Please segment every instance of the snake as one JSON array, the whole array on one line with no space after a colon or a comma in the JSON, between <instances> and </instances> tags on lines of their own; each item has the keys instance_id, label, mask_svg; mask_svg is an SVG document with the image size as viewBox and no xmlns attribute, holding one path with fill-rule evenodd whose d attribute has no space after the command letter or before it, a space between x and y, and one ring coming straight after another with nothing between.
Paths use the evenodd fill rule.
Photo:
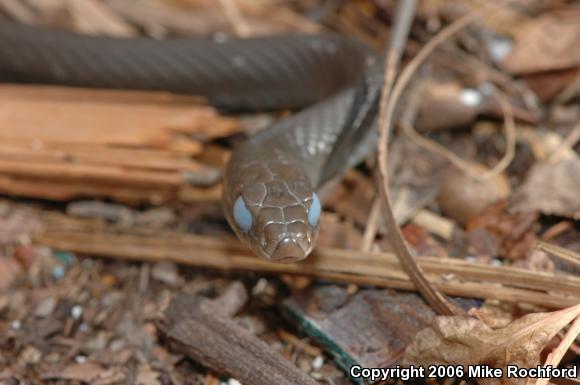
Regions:
<instances>
[{"instance_id":1,"label":"snake","mask_svg":"<svg viewBox=\"0 0 580 385\"><path fill-rule=\"evenodd\" d=\"M314 248L320 227L322 203L317 193L323 185L363 160L376 140L377 109L382 81L381 57L358 40L330 32L315 34L293 33L242 38L220 34L208 37L179 37L160 40L146 37L125 38L87 35L48 28L33 27L2 20L0 24L0 81L121 89L156 90L203 96L208 103L225 112L286 110L293 112L253 135L234 148L224 174L222 203L227 220L235 233L257 256L272 262L287 263L304 260Z\"/></svg>"}]
</instances>

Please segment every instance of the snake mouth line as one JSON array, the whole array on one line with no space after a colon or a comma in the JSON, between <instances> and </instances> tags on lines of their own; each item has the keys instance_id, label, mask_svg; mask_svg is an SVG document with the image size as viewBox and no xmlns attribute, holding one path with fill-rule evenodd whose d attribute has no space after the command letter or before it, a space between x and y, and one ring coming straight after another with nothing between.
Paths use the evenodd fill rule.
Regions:
<instances>
[{"instance_id":1,"label":"snake mouth line","mask_svg":"<svg viewBox=\"0 0 580 385\"><path fill-rule=\"evenodd\" d=\"M291 237L285 237L280 241L271 255L269 260L279 263L290 263L297 262L304 259L308 256L310 249L305 250L302 246L298 239Z\"/></svg>"}]
</instances>

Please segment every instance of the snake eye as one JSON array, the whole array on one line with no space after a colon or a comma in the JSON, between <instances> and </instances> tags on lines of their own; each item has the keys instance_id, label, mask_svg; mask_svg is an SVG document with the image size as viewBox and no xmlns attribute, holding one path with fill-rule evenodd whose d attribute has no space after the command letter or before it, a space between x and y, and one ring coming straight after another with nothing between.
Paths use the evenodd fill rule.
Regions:
<instances>
[{"instance_id":1,"label":"snake eye","mask_svg":"<svg viewBox=\"0 0 580 385\"><path fill-rule=\"evenodd\" d=\"M238 227L243 230L247 231L251 228L253 219L251 214L246 205L242 197L243 196L239 196L234 203L233 212L234 219Z\"/></svg>"},{"instance_id":2,"label":"snake eye","mask_svg":"<svg viewBox=\"0 0 580 385\"><path fill-rule=\"evenodd\" d=\"M321 204L319 199L316 193L313 193L313 197L311 205L308 214L308 219L311 226L315 227L318 223L320 218L321 212Z\"/></svg>"}]
</instances>

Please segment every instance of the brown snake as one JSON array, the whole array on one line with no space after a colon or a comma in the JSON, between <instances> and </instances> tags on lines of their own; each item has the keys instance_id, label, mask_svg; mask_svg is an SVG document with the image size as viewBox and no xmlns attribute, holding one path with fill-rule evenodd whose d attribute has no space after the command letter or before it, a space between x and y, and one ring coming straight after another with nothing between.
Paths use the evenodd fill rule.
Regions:
<instances>
[{"instance_id":1,"label":"brown snake","mask_svg":"<svg viewBox=\"0 0 580 385\"><path fill-rule=\"evenodd\" d=\"M367 69L356 84L315 105L260 132L235 149L225 175L223 200L225 212L230 224L240 239L259 256L271 261L284 263L295 262L306 258L314 247L318 231L321 212L321 202L315 191L324 183L360 161L374 145L374 129L376 122L376 105L380 91L382 75L376 63Z\"/></svg>"},{"instance_id":2,"label":"brown snake","mask_svg":"<svg viewBox=\"0 0 580 385\"><path fill-rule=\"evenodd\" d=\"M223 200L226 217L239 238L261 257L278 262L292 262L305 258L314 246L318 231L321 206L315 191L325 182L363 159L372 143L382 76L375 56L368 48L354 40L331 34L317 35L282 35L243 39L219 36L212 39L192 38L178 38L161 41L147 38L128 39L86 36L61 31L37 29L0 20L0 80L98 87L161 90L205 96L209 102L219 108L233 110L296 109L311 106L263 130L235 149L225 175Z\"/></svg>"}]
</instances>

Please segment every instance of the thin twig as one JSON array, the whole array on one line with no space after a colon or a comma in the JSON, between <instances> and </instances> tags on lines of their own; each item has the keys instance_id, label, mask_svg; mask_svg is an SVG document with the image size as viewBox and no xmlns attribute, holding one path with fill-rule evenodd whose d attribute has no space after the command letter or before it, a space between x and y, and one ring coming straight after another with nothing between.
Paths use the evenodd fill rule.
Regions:
<instances>
[{"instance_id":1,"label":"thin twig","mask_svg":"<svg viewBox=\"0 0 580 385\"><path fill-rule=\"evenodd\" d=\"M557 103L562 105L567 104L570 100L576 96L578 91L580 88L580 71L578 71L574 79L560 92L556 98Z\"/></svg>"},{"instance_id":2,"label":"thin twig","mask_svg":"<svg viewBox=\"0 0 580 385\"><path fill-rule=\"evenodd\" d=\"M277 330L277 335L284 341L298 349L303 351L309 355L314 357L318 356L322 354L322 350L319 348L308 343L294 335L285 330L281 328Z\"/></svg>"},{"instance_id":3,"label":"thin twig","mask_svg":"<svg viewBox=\"0 0 580 385\"><path fill-rule=\"evenodd\" d=\"M448 302L445 297L434 288L425 277L424 273L407 247L394 217L389 194L389 182L387 160L389 136L393 122L394 112L397 102L412 76L432 51L443 42L455 33L475 20L480 15L476 11L463 17L445 28L420 50L416 56L408 65L402 73L392 92L388 92L393 81L389 75L393 70L389 59L393 54L387 55L386 72L383 94L381 100L380 106L378 152L379 174L379 186L384 207L385 224L390 242L400 260L401 264L427 302L437 313L449 315L463 313ZM406 2L401 0L400 4Z\"/></svg>"},{"instance_id":4,"label":"thin twig","mask_svg":"<svg viewBox=\"0 0 580 385\"><path fill-rule=\"evenodd\" d=\"M578 316L572 324L557 348L552 351L548 356L544 364L544 367L550 366L557 367L565 354L576 339L580 334L580 316ZM550 378L541 378L536 381L536 385L545 385L549 382Z\"/></svg>"},{"instance_id":5,"label":"thin twig","mask_svg":"<svg viewBox=\"0 0 580 385\"><path fill-rule=\"evenodd\" d=\"M381 105L383 104L383 100L388 100L389 94L395 81L398 69L413 21L417 4L417 0L399 0L394 18L394 23L388 44L386 55L384 84Z\"/></svg>"},{"instance_id":6,"label":"thin twig","mask_svg":"<svg viewBox=\"0 0 580 385\"><path fill-rule=\"evenodd\" d=\"M496 176L504 171L512 161L515 154L516 136L515 122L512 107L501 91L496 90L495 95L499 102L504 114L504 122L506 141L506 152L500 161L493 169L482 172L480 167L475 166L472 162L467 161L461 158L445 147L434 141L420 135L415 129L410 119L401 119L400 125L406 135L418 146L435 153L445 158L456 167L465 173L478 180L485 180ZM417 103L412 103L418 99L420 95L413 97L408 109Z\"/></svg>"},{"instance_id":7,"label":"thin twig","mask_svg":"<svg viewBox=\"0 0 580 385\"><path fill-rule=\"evenodd\" d=\"M565 248L560 247L549 243L540 241L536 241L534 248L548 253L564 261L575 265L580 267L580 254L574 252Z\"/></svg>"},{"instance_id":8,"label":"thin twig","mask_svg":"<svg viewBox=\"0 0 580 385\"><path fill-rule=\"evenodd\" d=\"M378 159L379 167L379 193L383 204L384 218L388 238L396 253L404 269L409 275L411 279L428 304L434 308L437 313L450 315L458 313L450 303L429 282L407 247L401 233L395 218L389 195L387 156L388 138L394 110L393 100L398 100L398 96L390 98L397 91L397 86L393 89L398 67L414 16L417 0L399 0L393 30L386 55L384 84L380 102L379 119Z\"/></svg>"},{"instance_id":9,"label":"thin twig","mask_svg":"<svg viewBox=\"0 0 580 385\"><path fill-rule=\"evenodd\" d=\"M443 29L421 49L415 57L409 63L400 76L392 91L388 91L391 83L387 75L384 84L385 91L383 93L380 104L378 152L379 174L380 181L379 186L385 211L385 223L389 240L404 269L409 275L419 291L437 313L450 315L464 312L451 305L444 296L432 287L407 247L394 217L389 194L389 184L387 158L389 138L393 124L395 108L403 92L419 68L433 51L453 35L480 17L480 11L474 11L459 19ZM386 74L390 74L389 60L386 62ZM507 0L501 4L506 5L515 0ZM494 5L491 10L497 10L500 6Z\"/></svg>"},{"instance_id":10,"label":"thin twig","mask_svg":"<svg viewBox=\"0 0 580 385\"><path fill-rule=\"evenodd\" d=\"M570 151L570 149L574 147L579 140L580 142L580 123L578 123L571 131L558 147L553 151L549 158L549 163L556 163L562 159L566 153Z\"/></svg>"},{"instance_id":11,"label":"thin twig","mask_svg":"<svg viewBox=\"0 0 580 385\"><path fill-rule=\"evenodd\" d=\"M250 26L245 19L242 14L236 1L237 0L218 0L224 12L226 17L232 26L236 34L241 37L249 36L251 34L251 30Z\"/></svg>"},{"instance_id":12,"label":"thin twig","mask_svg":"<svg viewBox=\"0 0 580 385\"><path fill-rule=\"evenodd\" d=\"M396 256L391 253L366 253L350 250L329 249L318 247L310 258L298 264L274 264L257 258L234 238L200 236L166 232L158 234L114 234L103 233L89 221L75 221L70 223L60 220L49 220L46 224L47 228L55 229L35 238L36 243L84 255L151 262L158 261L171 261L187 265L221 270L262 272L273 274L293 274L310 276L333 281L414 291L415 287L404 272ZM499 300L511 302L522 302L550 308L560 308L577 304L580 299L580 278L570 276L536 272L503 266L499 267L469 263L461 260L430 257L422 257L418 260L434 286L448 295Z\"/></svg>"},{"instance_id":13,"label":"thin twig","mask_svg":"<svg viewBox=\"0 0 580 385\"><path fill-rule=\"evenodd\" d=\"M374 243L379 225L380 221L380 199L377 195L374 200L364 233L360 249L364 252L370 252Z\"/></svg>"}]
</instances>

